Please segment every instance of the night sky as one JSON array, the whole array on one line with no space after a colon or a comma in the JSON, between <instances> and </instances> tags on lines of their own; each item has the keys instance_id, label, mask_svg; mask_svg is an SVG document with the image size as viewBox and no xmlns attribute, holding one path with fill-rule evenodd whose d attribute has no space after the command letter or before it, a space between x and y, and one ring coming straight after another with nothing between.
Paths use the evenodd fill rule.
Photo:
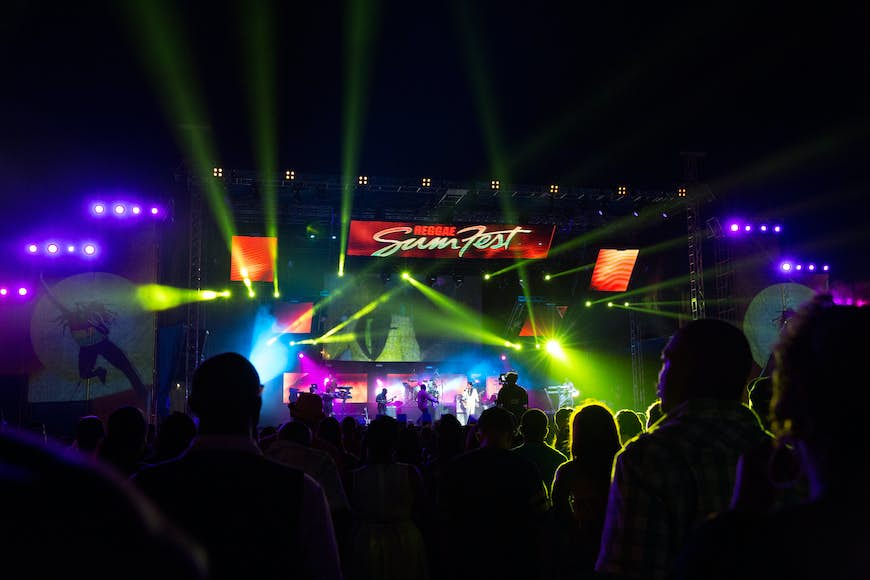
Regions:
<instances>
[{"instance_id":1,"label":"night sky","mask_svg":"<svg viewBox=\"0 0 870 580\"><path fill-rule=\"evenodd\" d=\"M791 246L828 258L843 279L866 279L870 134L867 19L861 8L790 4L769 8L725 2L712 9L704 3L384 2L366 3L372 39L361 109L360 171L376 176L487 180L500 165L514 183L609 187L670 188L683 177L681 151L706 151L699 176L712 186L718 211L783 219ZM125 2L57 2L5 1L0 16L0 191L3 201L3 240L26 234L32 223L59 219L97 191L130 191L142 196L166 196L183 156L176 137L178 120L168 115L157 82L145 65L146 46L136 39L134 13ZM347 64L345 2L268 3L275 38L273 75L277 166L315 173L341 173ZM253 67L243 32L251 2L165 2L183 34L184 58L191 62L191 80L205 107L189 123L209 125L223 167L254 170L250 72Z\"/></svg>"}]
</instances>

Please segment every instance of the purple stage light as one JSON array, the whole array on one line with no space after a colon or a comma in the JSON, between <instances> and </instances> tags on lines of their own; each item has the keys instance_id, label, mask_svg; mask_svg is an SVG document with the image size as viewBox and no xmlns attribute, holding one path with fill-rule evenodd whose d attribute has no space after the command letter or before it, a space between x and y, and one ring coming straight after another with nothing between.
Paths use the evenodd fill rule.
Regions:
<instances>
[{"instance_id":1,"label":"purple stage light","mask_svg":"<svg viewBox=\"0 0 870 580\"><path fill-rule=\"evenodd\" d=\"M829 271L829 265L824 265L822 269L824 270L822 271Z\"/></svg>"},{"instance_id":2,"label":"purple stage light","mask_svg":"<svg viewBox=\"0 0 870 580\"><path fill-rule=\"evenodd\" d=\"M761 225L760 228L761 231L763 232L767 232L768 227L765 225Z\"/></svg>"},{"instance_id":3,"label":"purple stage light","mask_svg":"<svg viewBox=\"0 0 870 580\"><path fill-rule=\"evenodd\" d=\"M793 265L789 262L782 262L780 266L781 270L787 272L791 271Z\"/></svg>"},{"instance_id":4,"label":"purple stage light","mask_svg":"<svg viewBox=\"0 0 870 580\"><path fill-rule=\"evenodd\" d=\"M67 247L67 251L70 253L74 253L75 251L75 246L73 245L68 245Z\"/></svg>"},{"instance_id":5,"label":"purple stage light","mask_svg":"<svg viewBox=\"0 0 870 580\"><path fill-rule=\"evenodd\" d=\"M83 251L85 255L89 256L93 256L96 252L96 247L93 243L88 243L83 246Z\"/></svg>"},{"instance_id":6,"label":"purple stage light","mask_svg":"<svg viewBox=\"0 0 870 580\"><path fill-rule=\"evenodd\" d=\"M158 215L159 211L159 208L155 206L152 206L150 210L151 215Z\"/></svg>"},{"instance_id":7,"label":"purple stage light","mask_svg":"<svg viewBox=\"0 0 870 580\"><path fill-rule=\"evenodd\" d=\"M18 290L18 294L21 296L26 296L28 293L28 289L25 287L20 287Z\"/></svg>"},{"instance_id":8,"label":"purple stage light","mask_svg":"<svg viewBox=\"0 0 870 580\"><path fill-rule=\"evenodd\" d=\"M38 246L35 244L29 244L27 247L27 251L30 253L37 253L38 251Z\"/></svg>"},{"instance_id":9,"label":"purple stage light","mask_svg":"<svg viewBox=\"0 0 870 580\"><path fill-rule=\"evenodd\" d=\"M141 209L138 205L134 205L131 209L131 213L135 215L139 215L141 213Z\"/></svg>"},{"instance_id":10,"label":"purple stage light","mask_svg":"<svg viewBox=\"0 0 870 580\"><path fill-rule=\"evenodd\" d=\"M507 360L507 356L504 354L503 353L500 357L500 358L502 361L506 361Z\"/></svg>"},{"instance_id":11,"label":"purple stage light","mask_svg":"<svg viewBox=\"0 0 870 580\"><path fill-rule=\"evenodd\" d=\"M122 204L115 204L113 208L114 213L117 215L122 215L126 212L126 207Z\"/></svg>"},{"instance_id":12,"label":"purple stage light","mask_svg":"<svg viewBox=\"0 0 870 580\"><path fill-rule=\"evenodd\" d=\"M782 228L778 225L777 225L773 227L775 233L780 233Z\"/></svg>"},{"instance_id":13,"label":"purple stage light","mask_svg":"<svg viewBox=\"0 0 870 580\"><path fill-rule=\"evenodd\" d=\"M802 264L797 264L795 267L795 268L797 271L801 271L802 269Z\"/></svg>"},{"instance_id":14,"label":"purple stage light","mask_svg":"<svg viewBox=\"0 0 870 580\"><path fill-rule=\"evenodd\" d=\"M59 251L59 247L57 243L52 242L48 244L46 248L48 253L51 254L55 254Z\"/></svg>"},{"instance_id":15,"label":"purple stage light","mask_svg":"<svg viewBox=\"0 0 870 580\"><path fill-rule=\"evenodd\" d=\"M809 264L808 266L808 270L811 271L815 271L815 267L816 268L814 264Z\"/></svg>"},{"instance_id":16,"label":"purple stage light","mask_svg":"<svg viewBox=\"0 0 870 580\"><path fill-rule=\"evenodd\" d=\"M746 232L750 232L752 230L752 226L748 224L744 226L744 228Z\"/></svg>"},{"instance_id":17,"label":"purple stage light","mask_svg":"<svg viewBox=\"0 0 870 580\"><path fill-rule=\"evenodd\" d=\"M8 289L4 287L5 288L0 288L0 296L6 296L8 293Z\"/></svg>"},{"instance_id":18,"label":"purple stage light","mask_svg":"<svg viewBox=\"0 0 870 580\"><path fill-rule=\"evenodd\" d=\"M379 377L377 380L376 378L376 383L378 387L382 387L384 383L383 382Z\"/></svg>"},{"instance_id":19,"label":"purple stage light","mask_svg":"<svg viewBox=\"0 0 870 580\"><path fill-rule=\"evenodd\" d=\"M299 352L301 353L298 354L298 358L301 359L305 358L305 357L304 353Z\"/></svg>"},{"instance_id":20,"label":"purple stage light","mask_svg":"<svg viewBox=\"0 0 870 580\"><path fill-rule=\"evenodd\" d=\"M105 205L101 203L95 203L92 208L95 215L103 215L105 212Z\"/></svg>"},{"instance_id":21,"label":"purple stage light","mask_svg":"<svg viewBox=\"0 0 870 580\"><path fill-rule=\"evenodd\" d=\"M731 232L738 232L739 230L739 225L735 223L732 223L729 228Z\"/></svg>"}]
</instances>

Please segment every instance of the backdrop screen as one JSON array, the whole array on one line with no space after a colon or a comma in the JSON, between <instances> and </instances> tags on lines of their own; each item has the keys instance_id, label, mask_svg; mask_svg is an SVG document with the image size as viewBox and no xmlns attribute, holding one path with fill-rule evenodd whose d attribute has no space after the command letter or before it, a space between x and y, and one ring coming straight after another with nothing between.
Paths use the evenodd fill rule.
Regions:
<instances>
[{"instance_id":1,"label":"backdrop screen","mask_svg":"<svg viewBox=\"0 0 870 580\"><path fill-rule=\"evenodd\" d=\"M591 290L622 292L626 291L639 253L638 249L619 250L615 249L600 249L593 272L590 286Z\"/></svg>"},{"instance_id":2,"label":"backdrop screen","mask_svg":"<svg viewBox=\"0 0 870 580\"><path fill-rule=\"evenodd\" d=\"M254 282L272 282L274 277L273 258L277 252L277 238L270 237L233 236L231 242L231 258L230 281L243 281L247 272L247 277Z\"/></svg>"},{"instance_id":3,"label":"backdrop screen","mask_svg":"<svg viewBox=\"0 0 870 580\"><path fill-rule=\"evenodd\" d=\"M451 276L439 276L429 282L421 281L437 293L443 304L437 305L419 290L398 276L387 282L377 273L363 273L334 279L327 284L332 286L320 312L326 317L324 329L338 329L323 341L327 358L334 360L396 362L440 361L468 352L469 345L479 344L474 335L480 325L480 277L467 277L462 284L457 285Z\"/></svg>"}]
</instances>

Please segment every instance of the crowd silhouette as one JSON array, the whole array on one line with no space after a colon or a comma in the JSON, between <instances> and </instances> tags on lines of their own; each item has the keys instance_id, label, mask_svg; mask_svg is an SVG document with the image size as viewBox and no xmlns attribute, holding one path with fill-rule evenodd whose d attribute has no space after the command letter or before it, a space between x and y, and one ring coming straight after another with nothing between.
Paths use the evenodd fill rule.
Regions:
<instances>
[{"instance_id":1,"label":"crowd silhouette","mask_svg":"<svg viewBox=\"0 0 870 580\"><path fill-rule=\"evenodd\" d=\"M681 325L663 350L656 401L646 409L612 411L606 403L591 399L549 414L532 407L513 373L502 401L464 423L451 413L418 425L381 414L370 422L327 416L316 393L302 393L282 426L259 426L262 386L253 364L237 353L222 353L205 360L194 372L186 413L170 414L149 438L145 414L138 407L118 407L104 422L93 414L79 418L73 439L65 443L6 426L0 434L0 484L4 501L4 578L46 577L79 572L93 578L111 577L392 579L695 578L782 577L795 578L861 578L870 570L868 506L857 464L863 449L863 425L844 416L845 405L860 408L869 395L867 374L860 366L870 309L833 305L830 296L820 295L796 313L775 347L772 376L752 377L752 357L744 332L725 322L706 318Z\"/></svg>"}]
</instances>

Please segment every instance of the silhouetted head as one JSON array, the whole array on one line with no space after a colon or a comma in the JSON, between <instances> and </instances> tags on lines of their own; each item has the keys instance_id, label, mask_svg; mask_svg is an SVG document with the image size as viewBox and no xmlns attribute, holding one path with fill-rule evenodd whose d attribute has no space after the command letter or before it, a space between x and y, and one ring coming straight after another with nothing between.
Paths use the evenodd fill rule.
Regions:
<instances>
[{"instance_id":1,"label":"silhouetted head","mask_svg":"<svg viewBox=\"0 0 870 580\"><path fill-rule=\"evenodd\" d=\"M621 447L616 422L613 414L607 407L599 403L586 403L575 411L571 420L571 450L572 458L590 462L603 470L605 465L608 470L614 457Z\"/></svg>"},{"instance_id":2,"label":"silhouetted head","mask_svg":"<svg viewBox=\"0 0 870 580\"><path fill-rule=\"evenodd\" d=\"M664 413L691 399L705 398L740 401L753 362L749 344L743 332L735 326L723 321L712 319L701 319L690 322L675 333L662 352L662 366L659 376L658 392Z\"/></svg>"},{"instance_id":3,"label":"silhouetted head","mask_svg":"<svg viewBox=\"0 0 870 580\"><path fill-rule=\"evenodd\" d=\"M620 442L623 446L629 440L643 431L643 425L637 414L633 410L627 409L622 409L616 413L615 418L619 432Z\"/></svg>"},{"instance_id":4,"label":"silhouetted head","mask_svg":"<svg viewBox=\"0 0 870 580\"><path fill-rule=\"evenodd\" d=\"M646 427L648 429L662 417L663 415L661 408L661 401L657 399L652 403L648 406L646 414L647 414Z\"/></svg>"},{"instance_id":5,"label":"silhouetted head","mask_svg":"<svg viewBox=\"0 0 870 580\"><path fill-rule=\"evenodd\" d=\"M516 427L514 415L502 407L492 407L483 411L477 423L477 438L479 439L481 447L490 447L506 449L510 448Z\"/></svg>"},{"instance_id":6,"label":"silhouetted head","mask_svg":"<svg viewBox=\"0 0 870 580\"><path fill-rule=\"evenodd\" d=\"M388 416L381 415L371 422L368 427L365 438L365 443L368 461L371 463L384 463L393 461L396 451L399 435L399 426L397 420Z\"/></svg>"},{"instance_id":7,"label":"silhouetted head","mask_svg":"<svg viewBox=\"0 0 870 580\"><path fill-rule=\"evenodd\" d=\"M518 373L515 371L508 371L504 376L504 383L507 384L513 385L517 384L518 378Z\"/></svg>"},{"instance_id":8,"label":"silhouetted head","mask_svg":"<svg viewBox=\"0 0 870 580\"><path fill-rule=\"evenodd\" d=\"M278 440L290 442L309 447L312 442L312 433L308 426L302 422L298 421L288 421L281 426L278 431Z\"/></svg>"},{"instance_id":9,"label":"silhouetted head","mask_svg":"<svg viewBox=\"0 0 870 580\"><path fill-rule=\"evenodd\" d=\"M244 357L236 353L224 353L212 357L203 362L194 372L189 400L190 409L199 419L199 430L201 434L251 435L258 422L261 403L260 393L262 389L258 373L252 364Z\"/></svg>"},{"instance_id":10,"label":"silhouetted head","mask_svg":"<svg viewBox=\"0 0 870 580\"><path fill-rule=\"evenodd\" d=\"M864 453L867 428L864 422L848 419L846 405L856 409L865 409L870 401L870 376L865 367L867 352L865 336L870 325L870 307L835 306L830 296L821 295L805 305L788 325L774 351L776 364L773 377L772 422L774 431L795 441L808 465L811 484L815 493L834 483L857 483L863 480L856 476L856 464Z\"/></svg>"},{"instance_id":11,"label":"silhouetted head","mask_svg":"<svg viewBox=\"0 0 870 580\"><path fill-rule=\"evenodd\" d=\"M569 429L570 422L574 409L567 407L563 407L556 411L554 418L555 425L559 431L561 431Z\"/></svg>"},{"instance_id":12,"label":"silhouetted head","mask_svg":"<svg viewBox=\"0 0 870 580\"><path fill-rule=\"evenodd\" d=\"M547 415L539 409L528 409L523 414L521 420L521 432L526 442L541 443L547 435L549 428L548 424L549 422Z\"/></svg>"},{"instance_id":13,"label":"silhouetted head","mask_svg":"<svg viewBox=\"0 0 870 580\"><path fill-rule=\"evenodd\" d=\"M388 392L387 389L388 388L382 388L381 394L385 396L386 396Z\"/></svg>"},{"instance_id":14,"label":"silhouetted head","mask_svg":"<svg viewBox=\"0 0 870 580\"><path fill-rule=\"evenodd\" d=\"M105 436L105 429L103 421L100 417L94 415L82 416L77 423L75 430L75 447L84 452L95 452Z\"/></svg>"},{"instance_id":15,"label":"silhouetted head","mask_svg":"<svg viewBox=\"0 0 870 580\"><path fill-rule=\"evenodd\" d=\"M773 394L773 381L771 376L764 376L753 381L749 388L749 400L750 406L759 417L766 429L770 429L770 419L771 411L770 407Z\"/></svg>"},{"instance_id":16,"label":"silhouetted head","mask_svg":"<svg viewBox=\"0 0 870 580\"><path fill-rule=\"evenodd\" d=\"M332 417L327 417L320 422L317 431L317 436L321 439L328 442L338 449L343 449L342 437L340 424L336 418Z\"/></svg>"}]
</instances>

